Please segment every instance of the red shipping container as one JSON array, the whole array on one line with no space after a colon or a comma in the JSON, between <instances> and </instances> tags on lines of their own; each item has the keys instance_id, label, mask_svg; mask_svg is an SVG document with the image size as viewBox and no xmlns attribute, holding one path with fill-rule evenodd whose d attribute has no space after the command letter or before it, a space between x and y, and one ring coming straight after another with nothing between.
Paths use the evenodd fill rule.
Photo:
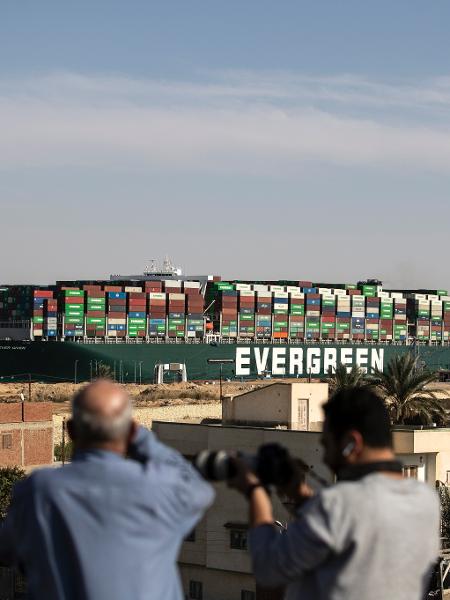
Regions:
<instances>
[{"instance_id":1,"label":"red shipping container","mask_svg":"<svg viewBox=\"0 0 450 600\"><path fill-rule=\"evenodd\" d=\"M126 312L112 312L108 313L108 318L111 319L126 319L127 315L126 316Z\"/></svg>"},{"instance_id":2,"label":"red shipping container","mask_svg":"<svg viewBox=\"0 0 450 600\"><path fill-rule=\"evenodd\" d=\"M53 298L53 291L47 290L34 290L33 295L36 298Z\"/></svg>"},{"instance_id":3,"label":"red shipping container","mask_svg":"<svg viewBox=\"0 0 450 600\"><path fill-rule=\"evenodd\" d=\"M122 292L122 287L120 286L109 285L105 285L104 290L106 292Z\"/></svg>"},{"instance_id":4,"label":"red shipping container","mask_svg":"<svg viewBox=\"0 0 450 600\"><path fill-rule=\"evenodd\" d=\"M64 302L65 300L65 304L84 304L84 297L80 296L76 296L78 297L65 297Z\"/></svg>"}]
</instances>

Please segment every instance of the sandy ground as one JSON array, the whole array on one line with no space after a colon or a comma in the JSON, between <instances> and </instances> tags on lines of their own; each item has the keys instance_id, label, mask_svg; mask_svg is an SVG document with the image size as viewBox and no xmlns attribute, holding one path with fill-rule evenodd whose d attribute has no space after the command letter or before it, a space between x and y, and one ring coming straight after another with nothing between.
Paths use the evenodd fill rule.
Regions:
<instances>
[{"instance_id":1,"label":"sandy ground","mask_svg":"<svg viewBox=\"0 0 450 600\"><path fill-rule=\"evenodd\" d=\"M221 407L219 399L219 386L216 382L152 385L125 385L133 399L134 405L134 416L139 423L150 428L154 420L181 421L200 422L204 419L218 419L221 415ZM33 383L31 387L32 401L51 401L53 405L53 419L55 426L54 435L55 445L61 441L63 420L68 418L70 413L70 397L84 384L47 384ZM21 393L27 401L29 392L27 384L19 383L0 384L0 402L20 401ZM237 382L223 384L223 394L239 394L267 383L259 381L242 384Z\"/></svg>"},{"instance_id":2,"label":"sandy ground","mask_svg":"<svg viewBox=\"0 0 450 600\"><path fill-rule=\"evenodd\" d=\"M134 405L134 415L137 421L143 425L150 428L154 420L201 422L204 419L218 419L221 415L221 408L219 398L219 386L217 382L210 382L198 383L189 382L184 384L140 385L129 384L125 386L133 399ZM63 420L70 415L70 400L72 396L83 384L76 385L68 383L46 384L32 383L31 392L33 401L51 401L53 405L55 432L55 445L61 441ZM0 384L0 402L20 401L22 393L27 401L29 391L27 383ZM260 380L243 384L239 382L226 382L223 386L223 394L239 394L272 382ZM446 404L450 410L450 384L436 384L442 391L442 398L447 397Z\"/></svg>"},{"instance_id":3,"label":"sandy ground","mask_svg":"<svg viewBox=\"0 0 450 600\"><path fill-rule=\"evenodd\" d=\"M137 422L148 428L151 428L153 420L157 420L179 422L200 422L204 419L218 419L221 415L221 407L219 402L212 404L191 404L177 405L162 407L134 408L134 416ZM66 411L53 415L54 429L54 443L57 444L61 441L62 435L62 425L63 419L67 418L69 414L68 408Z\"/></svg>"}]
</instances>

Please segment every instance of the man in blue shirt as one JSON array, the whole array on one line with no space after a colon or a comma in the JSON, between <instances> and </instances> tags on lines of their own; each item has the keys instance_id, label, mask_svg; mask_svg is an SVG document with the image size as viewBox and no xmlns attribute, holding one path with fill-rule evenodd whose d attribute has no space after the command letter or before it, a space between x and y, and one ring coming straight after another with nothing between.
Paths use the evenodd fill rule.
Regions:
<instances>
[{"instance_id":1,"label":"man in blue shirt","mask_svg":"<svg viewBox=\"0 0 450 600\"><path fill-rule=\"evenodd\" d=\"M45 469L34 472L28 479L16 486L10 511L0 533L0 562L21 565L25 571L31 598L37 600L181 600L182 594L176 562L183 538L193 529L213 500L213 490L180 454L160 443L152 433L133 422L131 402L123 388L108 381L98 381L84 388L73 400L73 416L68 426L75 450L72 463L60 469Z\"/></svg>"}]
</instances>

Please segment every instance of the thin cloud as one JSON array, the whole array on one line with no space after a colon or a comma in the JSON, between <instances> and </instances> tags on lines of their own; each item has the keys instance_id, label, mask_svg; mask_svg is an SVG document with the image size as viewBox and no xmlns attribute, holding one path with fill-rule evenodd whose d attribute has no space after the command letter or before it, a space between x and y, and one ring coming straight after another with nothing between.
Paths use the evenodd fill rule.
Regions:
<instances>
[{"instance_id":1,"label":"thin cloud","mask_svg":"<svg viewBox=\"0 0 450 600\"><path fill-rule=\"evenodd\" d=\"M179 170L261 174L292 174L310 160L344 166L423 169L450 173L450 115L450 80L442 78L422 85L377 83L348 75L316 78L281 73L263 74L229 72L197 82L149 80L61 73L19 80L0 81L0 163L3 168L82 166L121 168L153 168L170 171ZM393 110L402 108L402 119L395 120ZM417 118L418 109L425 111L424 118ZM439 124L430 117L439 112Z\"/></svg>"}]
</instances>

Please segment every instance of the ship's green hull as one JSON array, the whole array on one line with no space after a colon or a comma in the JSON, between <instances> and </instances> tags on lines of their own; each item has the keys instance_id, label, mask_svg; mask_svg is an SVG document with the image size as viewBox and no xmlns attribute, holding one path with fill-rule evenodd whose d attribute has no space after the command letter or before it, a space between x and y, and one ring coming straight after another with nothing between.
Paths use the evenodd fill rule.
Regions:
<instances>
[{"instance_id":1,"label":"ship's green hull","mask_svg":"<svg viewBox=\"0 0 450 600\"><path fill-rule=\"evenodd\" d=\"M208 364L208 359L217 358L233 359L236 363L223 365L223 376L229 378L250 378L263 375L278 377L318 377L326 375L334 365L341 362L349 365L358 364L370 370L376 367L383 369L393 356L408 352L416 354L431 369L450 368L450 346L420 346L418 350L410 346L379 345L358 345L354 344L336 345L315 343L294 345L220 344L89 344L66 342L0 342L0 376L2 381L26 380L31 372L33 380L49 381L72 380L84 381L96 376L100 364L106 365L117 378L127 382L141 381L146 382L153 381L155 365L159 363L185 363L189 380L214 379L218 377L218 365Z\"/></svg>"}]
</instances>

